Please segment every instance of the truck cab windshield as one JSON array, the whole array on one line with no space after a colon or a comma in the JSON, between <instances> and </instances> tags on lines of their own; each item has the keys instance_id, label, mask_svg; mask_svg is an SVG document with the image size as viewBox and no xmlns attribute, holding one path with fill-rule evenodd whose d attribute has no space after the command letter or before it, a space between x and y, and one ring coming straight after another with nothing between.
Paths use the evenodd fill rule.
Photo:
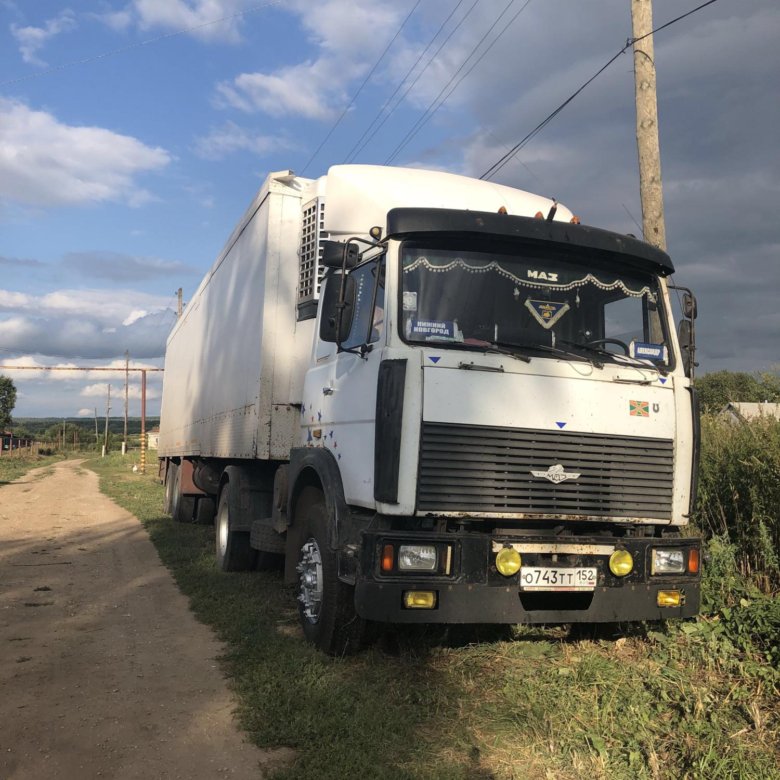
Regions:
<instances>
[{"instance_id":1,"label":"truck cab windshield","mask_svg":"<svg viewBox=\"0 0 780 780\"><path fill-rule=\"evenodd\" d=\"M445 248L406 242L401 251L402 300L401 335L407 342L467 349L494 346L517 348L518 354L568 360L592 360L595 352L599 361L623 363L627 357L662 369L668 365L670 346L665 320L661 315L661 299L657 280L651 275L605 263L595 264L592 257L578 257L577 249L543 254L534 249L514 248L489 253L481 249Z\"/></svg>"}]
</instances>

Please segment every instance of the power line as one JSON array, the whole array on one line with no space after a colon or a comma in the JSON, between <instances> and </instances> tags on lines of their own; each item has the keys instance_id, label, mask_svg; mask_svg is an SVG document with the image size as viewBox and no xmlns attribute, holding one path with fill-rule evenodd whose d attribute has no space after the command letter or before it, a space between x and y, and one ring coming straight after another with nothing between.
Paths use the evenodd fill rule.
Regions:
<instances>
[{"instance_id":1,"label":"power line","mask_svg":"<svg viewBox=\"0 0 780 780\"><path fill-rule=\"evenodd\" d=\"M413 14L420 4L421 0L417 0L414 6L408 14L380 56L376 61L356 92L354 94L349 102L304 166L301 172L302 176L312 162L336 129L363 89L366 85L378 66L402 31Z\"/></svg>"},{"instance_id":2,"label":"power line","mask_svg":"<svg viewBox=\"0 0 780 780\"><path fill-rule=\"evenodd\" d=\"M435 60L441 50L465 21L480 0L475 0L471 7L455 26L426 64L407 88L403 94L372 132L372 128L384 111L389 106L404 84L417 67L434 42L465 0L459 0L452 10L439 27L415 62L399 82L394 91L384 103L369 125L347 155L346 162L352 162L355 158L373 138L390 117L394 113L410 91Z\"/></svg>"},{"instance_id":3,"label":"power line","mask_svg":"<svg viewBox=\"0 0 780 780\"><path fill-rule=\"evenodd\" d=\"M192 32L271 7L283 5L282 0L270 0L268 2L258 5L215 19L167 33L132 44L78 60L72 60L36 73L29 74L0 82L0 87L5 87L29 80L38 78L79 65L88 64L168 39Z\"/></svg>"},{"instance_id":4,"label":"power line","mask_svg":"<svg viewBox=\"0 0 780 780\"><path fill-rule=\"evenodd\" d=\"M473 70L529 4L532 0L527 0L524 4L487 47L464 75L457 82L444 98L439 102L442 95L450 86L510 8L517 0L510 0L508 3L462 63L416 123L387 159L386 163L391 163L446 101L460 84Z\"/></svg>"},{"instance_id":5,"label":"power line","mask_svg":"<svg viewBox=\"0 0 780 780\"><path fill-rule=\"evenodd\" d=\"M500 158L480 176L480 179L489 179L501 170L512 157L540 132L569 104L616 60L637 42L678 22L698 11L716 2L716 0L706 0L708 1L656 28L649 33L636 39L628 39L626 43L615 55L578 89L504 155Z\"/></svg>"},{"instance_id":6,"label":"power line","mask_svg":"<svg viewBox=\"0 0 780 780\"><path fill-rule=\"evenodd\" d=\"M530 4L531 0L527 0L524 4L515 14L466 72L462 75L445 96L423 121L414 131L409 139L404 142L403 149L422 128L438 111L461 84L479 64L524 10Z\"/></svg>"}]
</instances>

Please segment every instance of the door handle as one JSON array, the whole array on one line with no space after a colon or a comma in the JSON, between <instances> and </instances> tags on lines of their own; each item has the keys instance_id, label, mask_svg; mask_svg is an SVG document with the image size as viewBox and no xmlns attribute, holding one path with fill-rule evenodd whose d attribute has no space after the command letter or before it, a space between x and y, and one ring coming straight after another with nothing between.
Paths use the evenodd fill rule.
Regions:
<instances>
[{"instance_id":1,"label":"door handle","mask_svg":"<svg viewBox=\"0 0 780 780\"><path fill-rule=\"evenodd\" d=\"M324 387L323 386L322 391L324 395L332 395L334 392L334 388L330 387Z\"/></svg>"}]
</instances>

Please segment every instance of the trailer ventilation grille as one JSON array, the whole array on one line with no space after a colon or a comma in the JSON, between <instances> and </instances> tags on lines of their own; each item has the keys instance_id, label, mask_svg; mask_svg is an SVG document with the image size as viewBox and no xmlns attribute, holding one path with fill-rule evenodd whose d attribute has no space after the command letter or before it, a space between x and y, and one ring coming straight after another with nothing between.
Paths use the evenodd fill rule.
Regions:
<instances>
[{"instance_id":1,"label":"trailer ventilation grille","mask_svg":"<svg viewBox=\"0 0 780 780\"><path fill-rule=\"evenodd\" d=\"M299 269L298 304L306 303L317 300L324 270L320 262L321 254L321 239L328 237L324 230L324 200L318 198L306 205L303 210L302 221L302 236L299 256L300 260Z\"/></svg>"},{"instance_id":2,"label":"trailer ventilation grille","mask_svg":"<svg viewBox=\"0 0 780 780\"><path fill-rule=\"evenodd\" d=\"M635 438L611 435L428 423L423 423L418 488L418 511L505 514L642 518L670 520L673 489L673 442L667 439ZM566 474L580 474L556 483L543 475L558 464Z\"/></svg>"}]
</instances>

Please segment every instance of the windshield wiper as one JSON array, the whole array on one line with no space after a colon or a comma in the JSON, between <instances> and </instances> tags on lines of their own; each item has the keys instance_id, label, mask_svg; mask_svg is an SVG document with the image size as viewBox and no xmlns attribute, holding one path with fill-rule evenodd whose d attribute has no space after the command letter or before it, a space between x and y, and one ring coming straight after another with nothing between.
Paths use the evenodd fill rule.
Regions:
<instances>
[{"instance_id":1,"label":"windshield wiper","mask_svg":"<svg viewBox=\"0 0 780 780\"><path fill-rule=\"evenodd\" d=\"M506 342L497 342L493 341L484 345L474 344L461 344L460 346L471 349L478 350L484 353L497 353L513 357L527 363L532 362L529 357L516 350L521 346Z\"/></svg>"},{"instance_id":2,"label":"windshield wiper","mask_svg":"<svg viewBox=\"0 0 780 780\"><path fill-rule=\"evenodd\" d=\"M529 345L526 349L537 350L545 352L570 358L576 358L591 365L596 368L603 369L604 365L602 362L571 350L545 345L538 344L536 345Z\"/></svg>"},{"instance_id":3,"label":"windshield wiper","mask_svg":"<svg viewBox=\"0 0 780 780\"><path fill-rule=\"evenodd\" d=\"M624 365L658 372L663 376L667 375L668 371L665 367L659 366L651 362L644 362L635 359L628 355L610 352L610 351L598 346L562 340L562 342L573 347L613 359L620 365Z\"/></svg>"}]
</instances>

